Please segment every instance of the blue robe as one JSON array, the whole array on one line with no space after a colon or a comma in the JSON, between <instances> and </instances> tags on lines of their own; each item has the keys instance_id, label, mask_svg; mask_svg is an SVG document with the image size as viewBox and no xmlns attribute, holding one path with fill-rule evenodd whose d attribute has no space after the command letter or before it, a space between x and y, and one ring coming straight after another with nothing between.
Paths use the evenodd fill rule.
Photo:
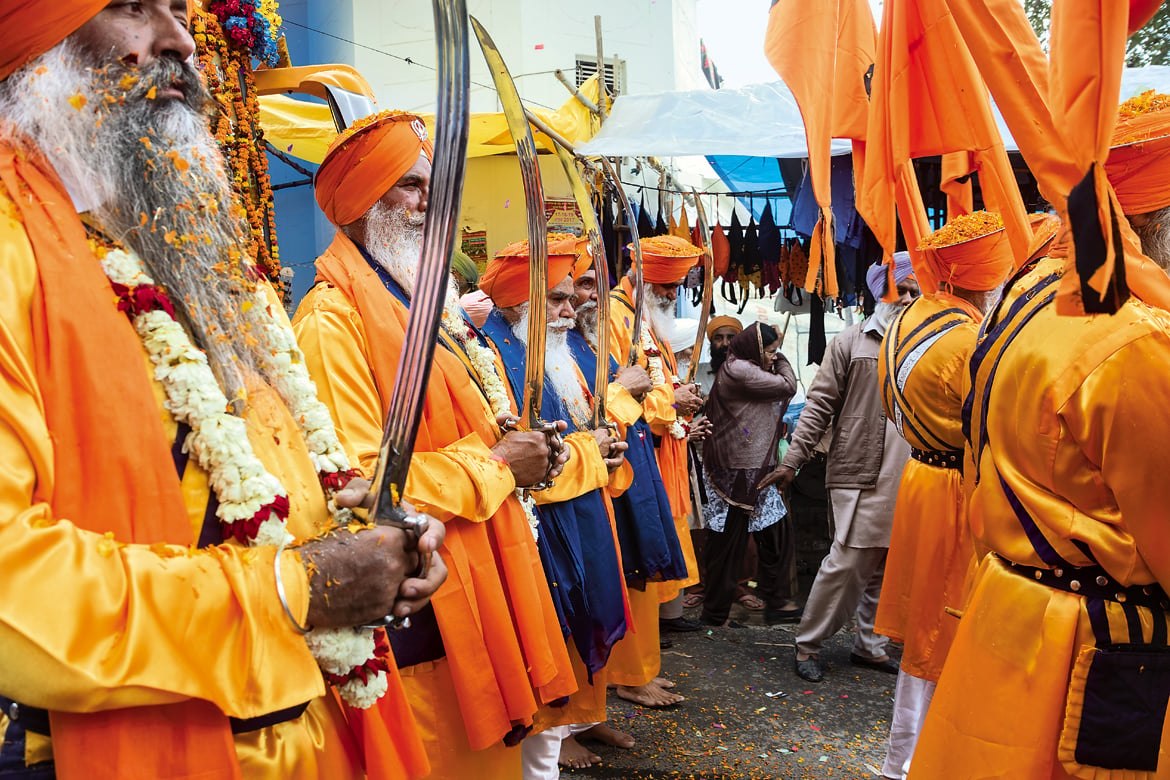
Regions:
<instances>
[{"instance_id":1,"label":"blue robe","mask_svg":"<svg viewBox=\"0 0 1170 780\"><path fill-rule=\"evenodd\" d=\"M597 489L571 500L536 506L540 525L538 543L545 571L565 635L571 638L591 677L607 663L611 648L626 632L626 615L621 574L605 499ZM523 383L526 364L526 346L514 333L499 311L493 309L482 331L501 354L510 387L518 401L523 398ZM543 420L566 420L568 434L577 430L562 401L546 376L541 411Z\"/></svg>"},{"instance_id":2,"label":"blue robe","mask_svg":"<svg viewBox=\"0 0 1170 780\"><path fill-rule=\"evenodd\" d=\"M629 447L625 455L633 470L633 482L622 495L613 499L616 523L627 584L644 589L644 582L682 579L686 577L686 567L670 505L655 456L653 437L648 423L641 419L627 429L625 440ZM596 355L594 348L578 330L574 329L567 334L569 347L591 391L595 393ZM616 375L617 363L610 357L610 376Z\"/></svg>"}]
</instances>

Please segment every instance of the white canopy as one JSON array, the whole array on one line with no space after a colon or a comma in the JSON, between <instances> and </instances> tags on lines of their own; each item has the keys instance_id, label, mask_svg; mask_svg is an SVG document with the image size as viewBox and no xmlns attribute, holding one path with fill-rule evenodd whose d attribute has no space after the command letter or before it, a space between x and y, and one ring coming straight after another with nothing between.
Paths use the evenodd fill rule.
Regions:
<instances>
[{"instance_id":1,"label":"white canopy","mask_svg":"<svg viewBox=\"0 0 1170 780\"><path fill-rule=\"evenodd\" d=\"M801 114L791 93L781 80L734 89L682 91L620 96L600 131L590 141L577 148L583 154L613 156L644 156L733 155L798 158L808 157ZM1170 66L1150 66L1125 70L1122 81L1121 96L1124 100L1149 89L1170 93ZM1017 149L997 111L996 118L1008 150ZM851 149L848 141L834 140L833 154L848 153Z\"/></svg>"}]
</instances>

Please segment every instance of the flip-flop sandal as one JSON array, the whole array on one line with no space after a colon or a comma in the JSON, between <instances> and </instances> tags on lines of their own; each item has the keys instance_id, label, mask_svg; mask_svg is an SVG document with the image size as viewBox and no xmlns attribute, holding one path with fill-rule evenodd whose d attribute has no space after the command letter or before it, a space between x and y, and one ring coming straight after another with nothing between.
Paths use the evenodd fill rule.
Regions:
<instances>
[{"instance_id":1,"label":"flip-flop sandal","mask_svg":"<svg viewBox=\"0 0 1170 780\"><path fill-rule=\"evenodd\" d=\"M704 593L687 593L683 599L683 604L684 608L693 608L698 606L704 602Z\"/></svg>"},{"instance_id":2,"label":"flip-flop sandal","mask_svg":"<svg viewBox=\"0 0 1170 780\"><path fill-rule=\"evenodd\" d=\"M753 594L746 593L739 596L736 600L739 604L752 611L757 611L765 609L766 605L764 601Z\"/></svg>"}]
</instances>

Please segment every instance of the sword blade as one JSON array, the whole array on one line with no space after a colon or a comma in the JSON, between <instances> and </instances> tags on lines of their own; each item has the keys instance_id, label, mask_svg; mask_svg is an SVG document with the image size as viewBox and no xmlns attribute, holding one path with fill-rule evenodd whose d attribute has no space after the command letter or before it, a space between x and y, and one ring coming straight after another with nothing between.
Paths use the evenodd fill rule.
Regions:
<instances>
[{"instance_id":1,"label":"sword blade","mask_svg":"<svg viewBox=\"0 0 1170 780\"><path fill-rule=\"evenodd\" d=\"M690 384L694 382L700 360L703 341L706 335L705 330L710 316L713 299L713 259L711 234L699 193L692 188L695 200L700 237L702 243L704 279L699 323L690 363L682 384Z\"/></svg>"},{"instance_id":2,"label":"sword blade","mask_svg":"<svg viewBox=\"0 0 1170 780\"><path fill-rule=\"evenodd\" d=\"M591 425L595 430L607 424L606 403L606 391L609 379L608 363L609 337L609 288L608 265L601 237L601 231L589 191L582 180L573 155L558 143L554 147L565 171L582 218L585 235L589 242L592 255L597 287L597 363Z\"/></svg>"},{"instance_id":3,"label":"sword blade","mask_svg":"<svg viewBox=\"0 0 1170 780\"><path fill-rule=\"evenodd\" d=\"M612 164L605 156L600 158L603 169L615 188L624 212L631 239L633 249L635 274L634 287L635 294L634 307L634 320L632 334L632 343L626 365L634 365L637 360L637 350L641 341L642 319L644 301L643 278L643 256L636 224L636 218L618 175Z\"/></svg>"},{"instance_id":4,"label":"sword blade","mask_svg":"<svg viewBox=\"0 0 1170 780\"><path fill-rule=\"evenodd\" d=\"M537 150L520 96L499 50L482 24L473 15L470 20L493 79L510 134L514 143L523 181L528 222L529 258L529 315L526 365L521 416L527 418L529 427L534 430L542 428L541 411L543 391L547 318L547 223L545 215L543 190L537 162Z\"/></svg>"},{"instance_id":5,"label":"sword blade","mask_svg":"<svg viewBox=\"0 0 1170 780\"><path fill-rule=\"evenodd\" d=\"M403 346L388 409L373 489L375 500L372 517L384 523L402 522L402 511L399 506L419 426L445 299L456 226L462 195L469 124L468 89L470 84L466 0L434 0L439 92L436 119L436 135L429 200L425 219L424 236Z\"/></svg>"}]
</instances>

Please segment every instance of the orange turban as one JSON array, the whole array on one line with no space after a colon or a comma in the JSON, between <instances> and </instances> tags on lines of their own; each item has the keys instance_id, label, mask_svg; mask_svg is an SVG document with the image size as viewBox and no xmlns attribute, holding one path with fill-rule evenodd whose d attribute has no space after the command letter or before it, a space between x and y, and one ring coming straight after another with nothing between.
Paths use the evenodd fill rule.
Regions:
<instances>
[{"instance_id":1,"label":"orange turban","mask_svg":"<svg viewBox=\"0 0 1170 780\"><path fill-rule=\"evenodd\" d=\"M644 261L643 276L646 283L666 285L679 282L696 263L697 258L703 254L702 250L683 238L676 236L664 235L639 239ZM633 246L629 245L629 250L633 252Z\"/></svg>"},{"instance_id":2,"label":"orange turban","mask_svg":"<svg viewBox=\"0 0 1170 780\"><path fill-rule=\"evenodd\" d=\"M576 238L574 251L576 252L577 258L572 267L572 275L575 281L589 271L594 269L592 251L589 245L589 240L585 237Z\"/></svg>"},{"instance_id":3,"label":"orange turban","mask_svg":"<svg viewBox=\"0 0 1170 780\"><path fill-rule=\"evenodd\" d=\"M529 242L525 240L508 245L489 262L478 286L490 297L498 308L507 308L521 304L529 299ZM573 270L577 255L575 247L575 237L570 234L550 234L548 240L548 263L547 286L550 290L565 280Z\"/></svg>"},{"instance_id":4,"label":"orange turban","mask_svg":"<svg viewBox=\"0 0 1170 780\"><path fill-rule=\"evenodd\" d=\"M421 153L430 161L433 155L433 145L428 139L424 122L413 114L397 111L385 111L355 122L332 142L314 179L316 199L323 212L334 225L343 226L359 220L418 160Z\"/></svg>"},{"instance_id":5,"label":"orange turban","mask_svg":"<svg viewBox=\"0 0 1170 780\"><path fill-rule=\"evenodd\" d=\"M0 0L0 80L6 79L16 70L60 43L108 5L108 0L56 0L52 3L41 0Z\"/></svg>"},{"instance_id":6,"label":"orange turban","mask_svg":"<svg viewBox=\"0 0 1170 780\"><path fill-rule=\"evenodd\" d=\"M928 271L939 285L949 284L973 291L990 291L1004 282L1013 266L1013 254L1000 216L985 211L957 217L927 237L919 248Z\"/></svg>"},{"instance_id":7,"label":"orange turban","mask_svg":"<svg viewBox=\"0 0 1170 780\"><path fill-rule=\"evenodd\" d=\"M1029 251L1027 262L1046 255L1053 245L1057 235L1061 232L1063 224L1059 215L1051 213L1034 213L1029 215L1029 220L1033 235L1029 245Z\"/></svg>"},{"instance_id":8,"label":"orange turban","mask_svg":"<svg viewBox=\"0 0 1170 780\"><path fill-rule=\"evenodd\" d=\"M730 316L722 315L711 318L706 327L706 333L708 338L712 338L716 331L722 328L732 328L737 334L743 331L743 325L737 318Z\"/></svg>"},{"instance_id":9,"label":"orange turban","mask_svg":"<svg viewBox=\"0 0 1170 780\"><path fill-rule=\"evenodd\" d=\"M1126 215L1145 214L1170 206L1170 106L1170 96L1156 94L1151 90L1123 103L1119 112L1119 117L1111 142L1112 146L1104 168Z\"/></svg>"}]
</instances>

